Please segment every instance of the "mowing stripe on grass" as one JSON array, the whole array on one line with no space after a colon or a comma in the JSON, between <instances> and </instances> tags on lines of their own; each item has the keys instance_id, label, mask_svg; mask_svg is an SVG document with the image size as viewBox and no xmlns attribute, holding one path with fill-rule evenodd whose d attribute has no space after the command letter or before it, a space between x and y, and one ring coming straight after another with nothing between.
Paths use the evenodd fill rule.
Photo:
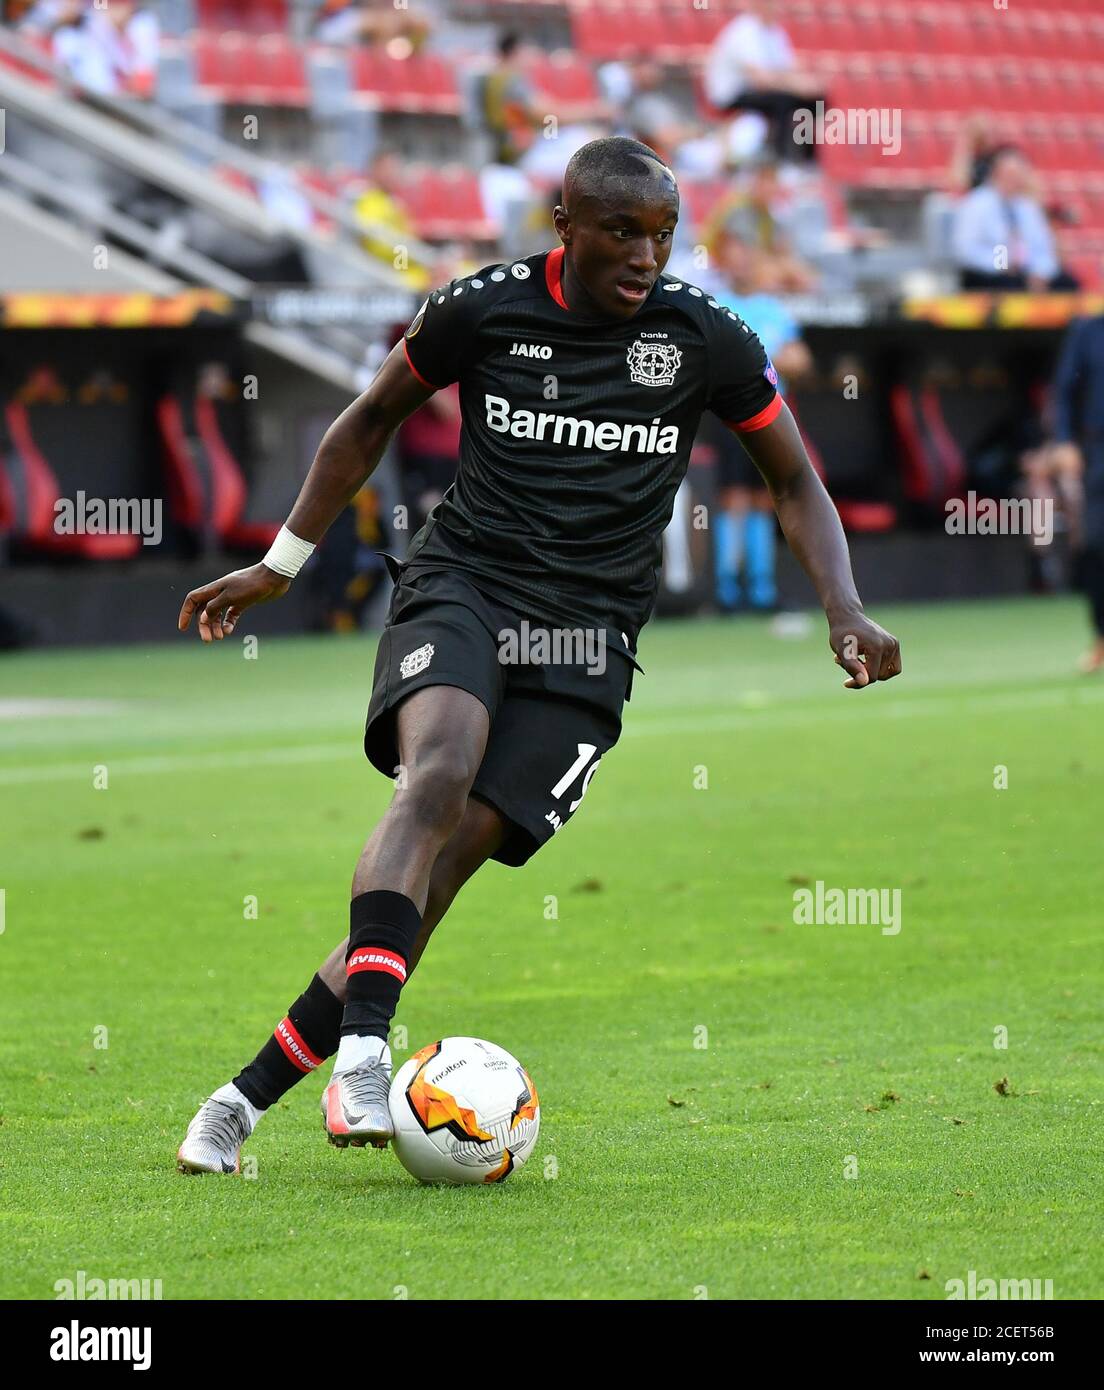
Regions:
<instances>
[{"instance_id":1,"label":"mowing stripe on grass","mask_svg":"<svg viewBox=\"0 0 1104 1390\"><path fill-rule=\"evenodd\" d=\"M111 773L142 775L298 764L348 757L357 745L352 739L326 743L197 754L169 754L139 758L110 758ZM866 704L861 718L903 719L1038 708L1090 706L1104 702L1104 685L1087 688L1063 688L941 698L918 698L892 704ZM685 733L735 731L808 725L855 718L856 705L784 709L768 705L754 713L728 712L690 718L640 718L626 725L625 736L651 737ZM87 779L91 764L87 762L16 766L0 770L0 786Z\"/></svg>"}]
</instances>

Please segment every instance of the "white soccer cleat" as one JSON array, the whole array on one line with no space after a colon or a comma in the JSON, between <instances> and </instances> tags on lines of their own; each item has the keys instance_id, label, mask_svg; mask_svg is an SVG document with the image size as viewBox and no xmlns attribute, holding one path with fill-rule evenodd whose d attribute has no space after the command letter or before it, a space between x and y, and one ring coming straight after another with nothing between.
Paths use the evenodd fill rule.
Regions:
<instances>
[{"instance_id":1,"label":"white soccer cleat","mask_svg":"<svg viewBox=\"0 0 1104 1390\"><path fill-rule=\"evenodd\" d=\"M228 1095L229 1087L224 1087L204 1102L189 1125L184 1140L177 1153L177 1168L183 1173L201 1173L240 1174L240 1149L254 1129L260 1112L255 1111L243 1097L235 1100L236 1088Z\"/></svg>"},{"instance_id":2,"label":"white soccer cleat","mask_svg":"<svg viewBox=\"0 0 1104 1390\"><path fill-rule=\"evenodd\" d=\"M334 1074L322 1097L321 1108L328 1140L337 1147L362 1147L369 1144L379 1148L385 1148L394 1133L388 1103L390 1084L390 1066L386 1060L365 1060L351 1069Z\"/></svg>"}]
</instances>

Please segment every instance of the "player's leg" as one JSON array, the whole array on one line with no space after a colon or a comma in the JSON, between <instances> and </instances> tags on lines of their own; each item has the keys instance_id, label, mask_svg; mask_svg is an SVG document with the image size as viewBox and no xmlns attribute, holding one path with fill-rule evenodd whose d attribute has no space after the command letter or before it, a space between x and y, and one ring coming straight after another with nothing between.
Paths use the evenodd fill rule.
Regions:
<instances>
[{"instance_id":1,"label":"player's leg","mask_svg":"<svg viewBox=\"0 0 1104 1390\"><path fill-rule=\"evenodd\" d=\"M506 832L505 821L496 810L473 797L469 797L461 825L439 854L431 873L426 906L422 916L422 927L413 945L407 971L408 980L421 958L432 932L445 915L461 888L481 865L499 850ZM333 949L317 973L335 997L344 1005L347 978L345 965L348 945L348 936ZM335 1029L333 1051L337 1046L337 1029Z\"/></svg>"},{"instance_id":2,"label":"player's leg","mask_svg":"<svg viewBox=\"0 0 1104 1390\"><path fill-rule=\"evenodd\" d=\"M715 531L715 590L718 606L724 611L732 611L739 607L741 600L740 572L743 564L749 495L746 489L737 487L725 487L720 491L718 513Z\"/></svg>"},{"instance_id":3,"label":"player's leg","mask_svg":"<svg viewBox=\"0 0 1104 1390\"><path fill-rule=\"evenodd\" d=\"M178 1164L184 1172L238 1172L240 1148L267 1109L337 1051L346 995L347 936L322 964L305 991L289 1009L254 1059L229 1083L210 1096L194 1117L178 1156ZM437 857L431 873L422 929L412 948L408 976L420 958L432 930L443 917L462 886L484 862L499 850L506 830L502 817L486 803L469 797L461 823Z\"/></svg>"},{"instance_id":4,"label":"player's leg","mask_svg":"<svg viewBox=\"0 0 1104 1390\"><path fill-rule=\"evenodd\" d=\"M769 493L765 489L759 488L752 493L745 523L746 577L749 603L754 609L765 610L772 609L777 603L775 572L776 527L775 514Z\"/></svg>"},{"instance_id":5,"label":"player's leg","mask_svg":"<svg viewBox=\"0 0 1104 1390\"><path fill-rule=\"evenodd\" d=\"M427 685L407 697L398 705L394 720L399 772L393 801L363 851L354 873L346 970L346 999L333 1077L321 1101L329 1140L339 1146L386 1145L391 1129L387 1100L391 1064L387 1038L415 943L421 931L434 861L461 823L471 787L486 749L491 719L486 703L467 690L448 685Z\"/></svg>"}]
</instances>

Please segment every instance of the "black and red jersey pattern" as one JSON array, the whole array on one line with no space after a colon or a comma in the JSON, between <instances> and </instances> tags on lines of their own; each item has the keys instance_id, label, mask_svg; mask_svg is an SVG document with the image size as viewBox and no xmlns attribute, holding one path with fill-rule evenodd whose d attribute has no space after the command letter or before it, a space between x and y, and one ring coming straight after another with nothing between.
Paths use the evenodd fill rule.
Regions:
<instances>
[{"instance_id":1,"label":"black and red jersey pattern","mask_svg":"<svg viewBox=\"0 0 1104 1390\"><path fill-rule=\"evenodd\" d=\"M432 292L405 334L404 347L410 367L425 384L438 389L458 380L463 418L457 480L410 545L410 571L439 567L460 570L476 585L526 614L568 626L589 625L624 631L633 645L655 602L662 540L703 411L710 410L739 432L768 426L782 408L775 371L758 339L741 318L694 285L662 275L639 310L628 321L584 317L568 309L561 290L562 248L511 263L492 265Z\"/></svg>"}]
</instances>

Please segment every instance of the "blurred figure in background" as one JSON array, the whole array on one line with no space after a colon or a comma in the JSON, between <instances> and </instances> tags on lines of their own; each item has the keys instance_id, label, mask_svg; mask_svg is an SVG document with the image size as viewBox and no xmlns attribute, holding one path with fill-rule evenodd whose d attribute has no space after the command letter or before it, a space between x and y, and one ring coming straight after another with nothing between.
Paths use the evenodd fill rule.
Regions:
<instances>
[{"instance_id":1,"label":"blurred figure in background","mask_svg":"<svg viewBox=\"0 0 1104 1390\"><path fill-rule=\"evenodd\" d=\"M454 383L430 396L423 406L406 419L399 430L398 440L402 471L402 496L409 513L408 538L421 528L430 512L454 481L459 460L461 416L458 385Z\"/></svg>"},{"instance_id":2,"label":"blurred figure in background","mask_svg":"<svg viewBox=\"0 0 1104 1390\"><path fill-rule=\"evenodd\" d=\"M722 612L733 612L745 605L755 611L771 611L778 605L775 572L775 517L771 498L761 476L735 435L722 426L713 441L718 450L718 506L714 532L715 596ZM715 296L740 317L759 338L777 374L779 392L811 373L813 362L798 325L778 295L780 272L768 253L729 237L724 243L719 272L731 289Z\"/></svg>"},{"instance_id":3,"label":"blurred figure in background","mask_svg":"<svg viewBox=\"0 0 1104 1390\"><path fill-rule=\"evenodd\" d=\"M780 181L778 161L766 157L755 165L747 181L730 195L719 202L702 227L701 239L715 265L722 265L726 257L725 244L732 241L765 254L764 264L769 262L775 290L781 293L801 293L814 289L817 279L816 271L796 255L793 249L786 205L787 191Z\"/></svg>"},{"instance_id":4,"label":"blurred figure in background","mask_svg":"<svg viewBox=\"0 0 1104 1390\"><path fill-rule=\"evenodd\" d=\"M498 39L496 61L480 80L476 101L479 124L491 143L490 161L480 172L480 190L486 214L499 228L506 254L513 254L511 239L514 227L523 222L532 199L531 184L519 163L533 144L545 114L537 104L534 89L519 61L520 41L516 34L507 31Z\"/></svg>"},{"instance_id":5,"label":"blurred figure in background","mask_svg":"<svg viewBox=\"0 0 1104 1390\"><path fill-rule=\"evenodd\" d=\"M1067 331L1053 382L1054 428L1055 441L1048 458L1052 481L1069 508L1073 541L1079 551L1079 580L1089 600L1095 641L1080 663L1080 670L1091 674L1104 668L1104 316L1074 320Z\"/></svg>"},{"instance_id":6,"label":"blurred figure in background","mask_svg":"<svg viewBox=\"0 0 1104 1390\"><path fill-rule=\"evenodd\" d=\"M697 126L686 118L678 106L664 90L664 72L658 63L650 59L638 59L629 66L627 88L620 106L618 131L650 145L668 165L673 165L678 151L683 143L698 133Z\"/></svg>"},{"instance_id":7,"label":"blurred figure in background","mask_svg":"<svg viewBox=\"0 0 1104 1390\"><path fill-rule=\"evenodd\" d=\"M993 119L990 113L975 112L958 123L946 178L948 192L966 194L987 181L995 156L1007 146L993 135ZM1031 170L1031 196L1038 196L1037 180Z\"/></svg>"},{"instance_id":8,"label":"blurred figure in background","mask_svg":"<svg viewBox=\"0 0 1104 1390\"><path fill-rule=\"evenodd\" d=\"M484 128L493 140L493 163L509 166L516 165L533 140L535 130L540 128L544 114L536 104L534 90L519 61L520 41L516 34L507 31L498 41L496 62L483 77L480 90L480 101Z\"/></svg>"},{"instance_id":9,"label":"blurred figure in background","mask_svg":"<svg viewBox=\"0 0 1104 1390\"><path fill-rule=\"evenodd\" d=\"M320 546L308 574L314 609L313 625L320 630L338 633L356 631L362 624L368 604L381 585L387 572L380 550L390 544L390 531L382 518L379 491L369 482L362 487L339 516L327 535L325 546Z\"/></svg>"},{"instance_id":10,"label":"blurred figure in background","mask_svg":"<svg viewBox=\"0 0 1104 1390\"><path fill-rule=\"evenodd\" d=\"M85 7L85 0L8 0L4 7L3 22L14 27L27 36L50 37L59 25L75 23L79 20Z\"/></svg>"},{"instance_id":11,"label":"blurred figure in background","mask_svg":"<svg viewBox=\"0 0 1104 1390\"><path fill-rule=\"evenodd\" d=\"M704 83L707 100L721 111L736 110L761 113L771 122L774 151L781 160L807 160L816 158L815 144L796 144L793 138L795 110L811 109L818 97L820 85L815 75L800 68L786 29L777 21L777 0L748 0L743 13L729 22L716 37L705 63Z\"/></svg>"},{"instance_id":12,"label":"blurred figure in background","mask_svg":"<svg viewBox=\"0 0 1104 1390\"><path fill-rule=\"evenodd\" d=\"M368 252L399 274L410 287L419 290L432 288L429 269L409 256L409 243L416 236L413 223L401 200L402 170L400 160L394 152L379 148L375 154L366 173L367 186L353 200L352 213L366 229L363 245ZM399 247L407 247L407 255L403 258L396 258Z\"/></svg>"},{"instance_id":13,"label":"blurred figure in background","mask_svg":"<svg viewBox=\"0 0 1104 1390\"><path fill-rule=\"evenodd\" d=\"M398 40L405 50L391 56L407 56L425 38L429 26L425 19L409 13L405 6L383 4L376 0L324 0L313 18L313 37L324 43L342 44L359 42L391 44Z\"/></svg>"},{"instance_id":14,"label":"blurred figure in background","mask_svg":"<svg viewBox=\"0 0 1104 1390\"><path fill-rule=\"evenodd\" d=\"M53 31L53 56L83 88L101 95L131 94L145 98L152 96L156 80L160 34L159 22L154 12L138 6L131 0L106 0L103 4L61 7L56 13L73 17L60 19Z\"/></svg>"},{"instance_id":15,"label":"blurred figure in background","mask_svg":"<svg viewBox=\"0 0 1104 1390\"><path fill-rule=\"evenodd\" d=\"M1012 146L1004 146L992 154L985 180L964 197L955 209L952 236L953 254L959 270L962 290L1029 290L1034 292L1077 287L1060 268L1054 236L1045 212L1034 193L1033 169L1023 152Z\"/></svg>"}]
</instances>

